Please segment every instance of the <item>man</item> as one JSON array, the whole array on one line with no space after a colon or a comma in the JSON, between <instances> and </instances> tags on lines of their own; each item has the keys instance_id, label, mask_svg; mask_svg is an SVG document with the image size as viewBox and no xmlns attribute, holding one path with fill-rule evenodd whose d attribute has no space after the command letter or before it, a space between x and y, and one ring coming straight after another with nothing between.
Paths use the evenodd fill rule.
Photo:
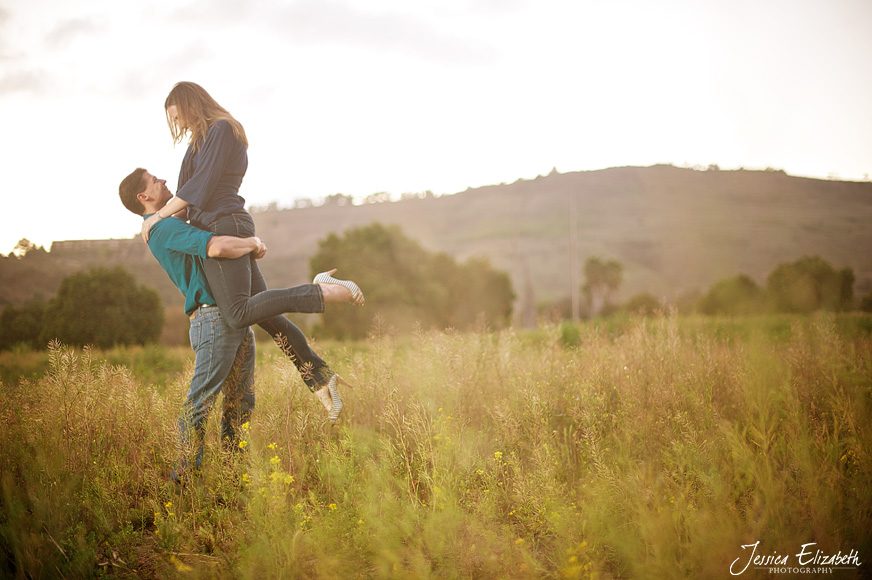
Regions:
<instances>
[{"instance_id":1,"label":"man","mask_svg":"<svg viewBox=\"0 0 872 580\"><path fill-rule=\"evenodd\" d=\"M194 470L199 469L203 456L203 442L208 414L219 392L225 390L222 418L222 442L235 447L240 426L248 421L255 404L253 372L255 347L252 330L248 327L236 329L227 324L221 315L209 288L203 269L203 260L208 257L236 258L249 254L261 259L268 249L258 237L240 238L229 236L218 236L194 227L177 218L167 218L159 221L152 229L148 245L153 255L186 298L185 309L191 320L190 338L195 354L195 368L189 391L179 418L179 455L169 477L182 484L189 476L188 452L191 448L191 433L195 436ZM173 197L163 181L140 167L124 179L118 188L121 201L130 211L146 218L163 207Z\"/></svg>"}]
</instances>

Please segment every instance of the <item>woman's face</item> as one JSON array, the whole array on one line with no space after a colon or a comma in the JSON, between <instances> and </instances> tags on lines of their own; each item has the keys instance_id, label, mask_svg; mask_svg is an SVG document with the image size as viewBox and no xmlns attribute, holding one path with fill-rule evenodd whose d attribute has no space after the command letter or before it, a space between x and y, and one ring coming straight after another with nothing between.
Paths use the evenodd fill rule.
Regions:
<instances>
[{"instance_id":1,"label":"woman's face","mask_svg":"<svg viewBox=\"0 0 872 580\"><path fill-rule=\"evenodd\" d=\"M184 123L184 121L179 113L176 105L171 105L166 108L167 114L173 121L178 129L182 131L186 130L187 128Z\"/></svg>"}]
</instances>

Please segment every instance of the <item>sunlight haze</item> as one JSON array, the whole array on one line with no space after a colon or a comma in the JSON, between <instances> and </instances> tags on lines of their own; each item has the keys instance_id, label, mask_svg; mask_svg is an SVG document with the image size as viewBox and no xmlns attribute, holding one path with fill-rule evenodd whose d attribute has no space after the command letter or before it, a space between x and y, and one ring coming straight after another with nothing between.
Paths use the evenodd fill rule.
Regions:
<instances>
[{"instance_id":1,"label":"sunlight haze","mask_svg":"<svg viewBox=\"0 0 872 580\"><path fill-rule=\"evenodd\" d=\"M296 199L342 193L361 198L374 193L434 192L441 195L542 174L661 163L755 169L778 168L794 175L864 181L872 174L872 35L872 4L865 0L819 0L609 2L538 0L345 1L155 2L0 0L0 101L4 130L2 149L8 204L1 216L0 253L7 254L21 237L48 248L53 240L129 238L138 232L140 220L120 206L117 183L139 165L175 186L185 145L172 146L162 102L176 81L196 81L244 124L249 138L249 169L241 190L249 206L291 207Z\"/></svg>"}]
</instances>

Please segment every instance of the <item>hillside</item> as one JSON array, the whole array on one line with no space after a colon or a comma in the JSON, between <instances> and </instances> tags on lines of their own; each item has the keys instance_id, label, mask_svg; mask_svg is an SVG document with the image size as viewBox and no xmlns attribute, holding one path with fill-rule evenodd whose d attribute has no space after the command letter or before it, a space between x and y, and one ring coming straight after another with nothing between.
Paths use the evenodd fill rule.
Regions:
<instances>
[{"instance_id":1,"label":"hillside","mask_svg":"<svg viewBox=\"0 0 872 580\"><path fill-rule=\"evenodd\" d=\"M872 290L872 183L843 182L793 177L779 171L699 171L668 166L645 167L630 167L549 175L530 180L466 190L454 195L358 205L338 205L336 198L323 206L254 212L258 233L271 249L260 265L272 287L297 284L309 280L308 261L325 235L376 222L401 225L405 233L432 251L446 252L461 261L473 256L487 257L494 266L510 273L518 297L530 286L537 302L559 299L570 294L570 213L577 214L579 268L589 255L618 260L625 268L620 300L645 290L670 301L689 291L705 291L717 280L745 272L762 284L775 265L817 253L835 267L852 267L856 276L855 295L863 295ZM0 304L19 304L34 295L52 296L64 275L86 266L124 264L142 281L158 288L167 304L182 304L179 296L136 236L128 240L56 242L49 253L36 260L8 258L0 260Z\"/></svg>"}]
</instances>

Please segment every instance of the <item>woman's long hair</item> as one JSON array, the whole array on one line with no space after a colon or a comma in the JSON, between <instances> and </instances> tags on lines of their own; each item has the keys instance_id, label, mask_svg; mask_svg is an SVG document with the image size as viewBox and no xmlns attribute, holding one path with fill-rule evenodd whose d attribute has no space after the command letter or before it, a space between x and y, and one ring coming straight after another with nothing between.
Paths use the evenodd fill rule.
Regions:
<instances>
[{"instance_id":1,"label":"woman's long hair","mask_svg":"<svg viewBox=\"0 0 872 580\"><path fill-rule=\"evenodd\" d=\"M167 114L167 121L175 144L181 143L186 134L190 133L190 139L195 151L198 150L212 124L219 120L225 120L231 125L235 137L247 147L248 143L243 126L225 109L218 104L201 86L195 83L182 81L176 84L170 92L165 101L165 110L172 105L176 105L178 114L186 126L184 130Z\"/></svg>"}]
</instances>

